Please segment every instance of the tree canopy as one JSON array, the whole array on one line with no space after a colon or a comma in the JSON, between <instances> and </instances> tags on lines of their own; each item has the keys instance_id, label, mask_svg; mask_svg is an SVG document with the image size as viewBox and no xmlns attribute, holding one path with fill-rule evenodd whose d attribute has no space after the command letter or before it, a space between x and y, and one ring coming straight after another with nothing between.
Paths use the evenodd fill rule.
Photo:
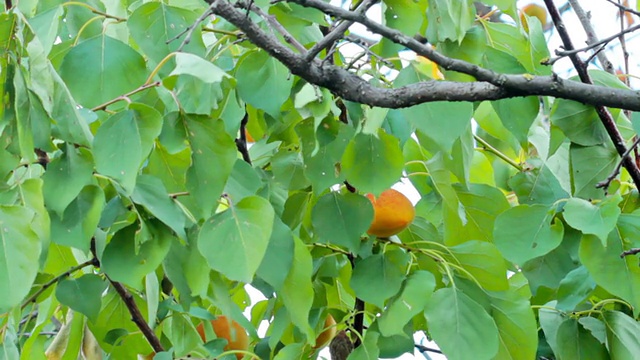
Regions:
<instances>
[{"instance_id":1,"label":"tree canopy","mask_svg":"<svg viewBox=\"0 0 640 360\"><path fill-rule=\"evenodd\" d=\"M618 11L617 31L600 40L579 0L542 2L518 8L515 0L368 0L354 1L290 0L104 0L66 1L4 0L0 30L0 359L251 359L317 359L327 333L334 337L329 346L333 360L394 358L406 353L441 353L449 359L635 359L640 351L640 224L639 171L640 93L631 88L629 60L606 50L614 41L625 50L625 35L637 30L639 13L625 1L602 1ZM392 187L413 196L416 217L404 231L386 238L368 234L376 211L372 199ZM578 49L562 18L576 14L588 38L588 46ZM221 318L228 333L247 331L249 345L235 345L219 331ZM574 77L563 77L552 71L555 62L570 59ZM548 49L551 35L560 39L563 48ZM415 343L416 333L438 344ZM252 303L250 292L260 292L264 299Z\"/></svg>"}]
</instances>

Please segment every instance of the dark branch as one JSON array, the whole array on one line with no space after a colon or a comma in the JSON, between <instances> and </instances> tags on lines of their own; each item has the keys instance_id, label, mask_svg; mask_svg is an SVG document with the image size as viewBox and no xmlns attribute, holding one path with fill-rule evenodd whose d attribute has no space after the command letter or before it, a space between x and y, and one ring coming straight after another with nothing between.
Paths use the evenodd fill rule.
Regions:
<instances>
[{"instance_id":1,"label":"dark branch","mask_svg":"<svg viewBox=\"0 0 640 360\"><path fill-rule=\"evenodd\" d=\"M355 337L354 346L356 349L361 343L361 335L363 334L364 328L364 316L365 304L363 300L356 297L354 309L355 313L353 327L356 332L360 335ZM355 256L349 253L348 258L352 267L352 271L355 270L356 263L355 262Z\"/></svg>"},{"instance_id":2,"label":"dark branch","mask_svg":"<svg viewBox=\"0 0 640 360\"><path fill-rule=\"evenodd\" d=\"M640 253L640 248L634 248L629 250L628 250L621 253L620 257L623 258L627 256L634 255Z\"/></svg>"},{"instance_id":3,"label":"dark branch","mask_svg":"<svg viewBox=\"0 0 640 360\"><path fill-rule=\"evenodd\" d=\"M422 345L418 344L414 344L415 348L421 352L430 352L440 354L442 354L442 351L438 349L432 348Z\"/></svg>"},{"instance_id":4,"label":"dark branch","mask_svg":"<svg viewBox=\"0 0 640 360\"><path fill-rule=\"evenodd\" d=\"M75 266L66 271L43 284L39 290L34 293L27 299L23 303L21 307L23 309L30 303L35 302L40 295L53 285L58 283L62 279L67 277L73 273L84 268L88 266L95 266L99 263L95 257Z\"/></svg>"},{"instance_id":5,"label":"dark branch","mask_svg":"<svg viewBox=\"0 0 640 360\"><path fill-rule=\"evenodd\" d=\"M146 322L136 303L132 294L127 290L123 284L109 279L111 284L122 299L130 313L133 321L138 327L156 353L164 351L164 349L156 335Z\"/></svg>"},{"instance_id":6,"label":"dark branch","mask_svg":"<svg viewBox=\"0 0 640 360\"><path fill-rule=\"evenodd\" d=\"M242 155L244 161L250 165L252 164L250 156L248 151L246 135L246 126L248 122L248 113L245 108L245 114L241 122L240 127L240 137L235 140L236 146L238 150Z\"/></svg>"},{"instance_id":7,"label":"dark branch","mask_svg":"<svg viewBox=\"0 0 640 360\"><path fill-rule=\"evenodd\" d=\"M207 0L212 3L211 8L214 13L226 19L245 33L248 39L288 67L292 73L313 84L327 88L344 99L372 106L391 108L401 108L432 101L471 101L494 100L531 95L555 97L578 101L584 103L640 111L640 92L623 89L617 89L560 79L556 76L533 76L500 74L467 62L449 58L438 53L417 39L410 38L395 30L390 29L374 22L363 15L359 16L349 11L329 5L319 0L291 0L301 5L314 7L330 15L362 23L371 30L396 42L404 45L435 62L446 69L460 72L474 76L479 82L460 83L444 81L427 81L392 89L375 87L360 77L341 68L316 59L310 62L305 61L304 56L293 51L274 36L265 32L226 0Z\"/></svg>"}]
</instances>

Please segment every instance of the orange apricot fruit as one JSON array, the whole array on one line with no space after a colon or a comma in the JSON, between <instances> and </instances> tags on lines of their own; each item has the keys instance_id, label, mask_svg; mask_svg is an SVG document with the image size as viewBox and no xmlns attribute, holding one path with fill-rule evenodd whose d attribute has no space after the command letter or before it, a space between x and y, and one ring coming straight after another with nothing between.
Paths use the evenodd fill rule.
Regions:
<instances>
[{"instance_id":1,"label":"orange apricot fruit","mask_svg":"<svg viewBox=\"0 0 640 360\"><path fill-rule=\"evenodd\" d=\"M411 224L415 216L415 210L410 200L400 192L394 189L389 189L382 192L378 198L370 193L366 195L372 203L374 210L374 218L367 233L378 237L385 238L399 233Z\"/></svg>"},{"instance_id":2,"label":"orange apricot fruit","mask_svg":"<svg viewBox=\"0 0 640 360\"><path fill-rule=\"evenodd\" d=\"M330 313L326 318L324 323L323 330L316 338L316 343L314 347L315 349L319 349L324 347L328 345L329 343L337 333L336 322L332 315Z\"/></svg>"},{"instance_id":3,"label":"orange apricot fruit","mask_svg":"<svg viewBox=\"0 0 640 360\"><path fill-rule=\"evenodd\" d=\"M225 351L234 350L247 350L249 345L249 338L244 328L234 320L228 319L225 315L221 315L212 320L211 319L211 324L217 337L226 339L228 343L224 348ZM204 327L204 323L200 323L196 329L203 341L207 341ZM244 354L236 354L236 358L239 360L243 358Z\"/></svg>"},{"instance_id":4,"label":"orange apricot fruit","mask_svg":"<svg viewBox=\"0 0 640 360\"><path fill-rule=\"evenodd\" d=\"M520 14L520 18L524 28L528 33L528 24L525 16L523 15L525 14L531 17L537 17L541 24L543 29L547 26L547 12L545 8L536 4L532 3L527 5L522 8Z\"/></svg>"}]
</instances>

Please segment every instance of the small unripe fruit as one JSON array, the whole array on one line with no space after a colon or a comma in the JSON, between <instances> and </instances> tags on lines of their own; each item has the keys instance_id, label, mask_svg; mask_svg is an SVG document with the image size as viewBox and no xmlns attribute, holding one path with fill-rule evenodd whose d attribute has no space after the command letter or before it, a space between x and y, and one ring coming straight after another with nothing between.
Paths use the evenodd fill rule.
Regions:
<instances>
[{"instance_id":1,"label":"small unripe fruit","mask_svg":"<svg viewBox=\"0 0 640 360\"><path fill-rule=\"evenodd\" d=\"M225 316L221 315L210 322L217 337L226 339L228 343L224 348L225 351L234 350L247 350L249 345L249 338L244 328L234 320L229 319ZM200 323L196 329L203 341L207 341L204 327L204 323ZM236 354L236 358L239 360L243 358L244 354Z\"/></svg>"},{"instance_id":2,"label":"small unripe fruit","mask_svg":"<svg viewBox=\"0 0 640 360\"><path fill-rule=\"evenodd\" d=\"M415 210L410 200L400 192L394 189L388 189L381 193L377 200L373 194L366 195L372 203L374 210L374 219L367 232L369 235L373 235L378 237L385 238L399 233L411 224L415 216Z\"/></svg>"}]
</instances>

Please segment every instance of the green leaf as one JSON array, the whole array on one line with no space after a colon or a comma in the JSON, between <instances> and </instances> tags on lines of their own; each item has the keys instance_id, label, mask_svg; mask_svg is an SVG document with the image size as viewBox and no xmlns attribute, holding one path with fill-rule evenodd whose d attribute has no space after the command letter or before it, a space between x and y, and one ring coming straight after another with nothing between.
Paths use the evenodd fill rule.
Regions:
<instances>
[{"instance_id":1,"label":"green leaf","mask_svg":"<svg viewBox=\"0 0 640 360\"><path fill-rule=\"evenodd\" d=\"M399 295L391 300L382 315L377 319L379 326L380 333L386 337L398 334L404 334L404 328L409 321L416 315L424 311L424 309L436 285L434 275L427 271L418 270L407 277L404 282L403 287Z\"/></svg>"},{"instance_id":2,"label":"green leaf","mask_svg":"<svg viewBox=\"0 0 640 360\"><path fill-rule=\"evenodd\" d=\"M640 342L638 338L638 334L640 330L640 326L636 320L621 312L617 311L605 311L603 317L607 331L607 343L609 350L612 359L627 359L631 360L636 358L640 347Z\"/></svg>"},{"instance_id":3,"label":"green leaf","mask_svg":"<svg viewBox=\"0 0 640 360\"><path fill-rule=\"evenodd\" d=\"M162 126L162 118L160 112L146 105L131 103L128 110L119 112L112 116L98 129L94 141L94 154L97 172L110 177L119 182L128 195L133 191L140 166L149 154L154 144L154 140L160 133Z\"/></svg>"},{"instance_id":4,"label":"green leaf","mask_svg":"<svg viewBox=\"0 0 640 360\"><path fill-rule=\"evenodd\" d=\"M379 194L390 187L399 180L404 166L404 162L397 138L391 135L387 135L383 130L379 130L377 135L359 133L351 140L344 153L342 159L342 170L347 180L355 187L361 191Z\"/></svg>"},{"instance_id":5,"label":"green leaf","mask_svg":"<svg viewBox=\"0 0 640 360\"><path fill-rule=\"evenodd\" d=\"M580 244L580 259L589 272L591 276L600 287L628 302L632 305L636 314L639 312L640 306L640 265L637 259L631 256L627 256L621 259L620 254L626 249L622 247L625 242L621 237L619 231L613 231L608 235L606 246L596 237L592 235L584 235Z\"/></svg>"},{"instance_id":6,"label":"green leaf","mask_svg":"<svg viewBox=\"0 0 640 360\"><path fill-rule=\"evenodd\" d=\"M135 188L131 196L133 202L143 205L149 212L172 229L181 239L186 239L186 234L184 230L186 219L183 212L169 196L160 179L150 175L142 175L138 176Z\"/></svg>"},{"instance_id":7,"label":"green leaf","mask_svg":"<svg viewBox=\"0 0 640 360\"><path fill-rule=\"evenodd\" d=\"M365 258L356 262L351 279L351 286L355 292L358 298L383 308L385 300L398 293L406 276L405 269L409 262L409 255L403 251L397 249L387 251L383 254L376 254Z\"/></svg>"},{"instance_id":8,"label":"green leaf","mask_svg":"<svg viewBox=\"0 0 640 360\"><path fill-rule=\"evenodd\" d=\"M457 263L471 274L474 278L486 290L498 291L508 289L509 285L507 279L507 267L505 261L501 261L502 257L500 253L493 244L487 242L477 241L469 241L450 248L449 248Z\"/></svg>"},{"instance_id":9,"label":"green leaf","mask_svg":"<svg viewBox=\"0 0 640 360\"><path fill-rule=\"evenodd\" d=\"M429 2L427 14L428 27L427 28L427 37L434 43L444 42L447 40L455 41L460 43L465 36L467 30L472 27L475 19L475 9L472 3L467 1L460 1L434 0Z\"/></svg>"},{"instance_id":10,"label":"green leaf","mask_svg":"<svg viewBox=\"0 0 640 360\"><path fill-rule=\"evenodd\" d=\"M200 344L202 340L191 321L187 317L185 314L175 313L166 319L166 324L163 324L163 332L171 342L175 355L180 357L187 356L188 353Z\"/></svg>"},{"instance_id":11,"label":"green leaf","mask_svg":"<svg viewBox=\"0 0 640 360\"><path fill-rule=\"evenodd\" d=\"M574 143L584 146L598 145L608 141L608 135L593 106L591 106L568 100L562 99L558 99L554 102L550 118L552 124L560 128L565 135Z\"/></svg>"},{"instance_id":12,"label":"green leaf","mask_svg":"<svg viewBox=\"0 0 640 360\"><path fill-rule=\"evenodd\" d=\"M568 318L563 313L555 310L555 301L545 304L545 307L540 309L538 314L540 326L544 333L545 339L548 344L555 353L559 352L559 346L557 343L557 337L559 326Z\"/></svg>"},{"instance_id":13,"label":"green leaf","mask_svg":"<svg viewBox=\"0 0 640 360\"><path fill-rule=\"evenodd\" d=\"M420 131L446 153L450 153L455 142L458 139L471 127L471 119L473 112L473 107L471 103L438 101L426 103L403 110L406 118ZM442 117L446 113L446 121Z\"/></svg>"},{"instance_id":14,"label":"green leaf","mask_svg":"<svg viewBox=\"0 0 640 360\"><path fill-rule=\"evenodd\" d=\"M255 169L245 161L237 160L235 163L232 171L225 186L224 193L230 198L232 202L236 202L248 196L255 195L262 186L264 185L256 169Z\"/></svg>"},{"instance_id":15,"label":"green leaf","mask_svg":"<svg viewBox=\"0 0 640 360\"><path fill-rule=\"evenodd\" d=\"M87 149L77 148L71 145L67 144L64 148L62 155L52 160L43 176L44 186L44 197L47 207L61 215L69 204L75 199L84 187L93 183L93 160L91 154Z\"/></svg>"},{"instance_id":16,"label":"green leaf","mask_svg":"<svg viewBox=\"0 0 640 360\"><path fill-rule=\"evenodd\" d=\"M51 223L51 237L54 242L62 245L71 246L85 251L89 250L92 237L100 220L101 214L105 206L104 193L100 187L93 185L88 185L83 188L74 201L67 206L62 216L60 216L55 213L50 213Z\"/></svg>"},{"instance_id":17,"label":"green leaf","mask_svg":"<svg viewBox=\"0 0 640 360\"><path fill-rule=\"evenodd\" d=\"M291 190L296 190L305 188L309 186L309 182L304 175L304 166L302 154L288 149L282 149L273 156L271 160L271 164L272 170L276 184L284 188Z\"/></svg>"},{"instance_id":18,"label":"green leaf","mask_svg":"<svg viewBox=\"0 0 640 360\"><path fill-rule=\"evenodd\" d=\"M313 303L314 293L311 281L312 271L312 258L305 244L299 238L294 238L294 253L293 262L282 289L279 293L292 323L298 327L307 337L308 342L316 338L313 330L309 323L309 313Z\"/></svg>"},{"instance_id":19,"label":"green leaf","mask_svg":"<svg viewBox=\"0 0 640 360\"><path fill-rule=\"evenodd\" d=\"M60 281L56 288L56 297L60 303L69 307L73 310L81 313L86 316L90 321L95 322L100 312L102 295L108 284L99 276L94 274L85 274L78 278L67 278ZM83 301L76 301L81 298Z\"/></svg>"},{"instance_id":20,"label":"green leaf","mask_svg":"<svg viewBox=\"0 0 640 360\"><path fill-rule=\"evenodd\" d=\"M520 265L533 258L544 255L557 247L561 243L564 231L562 222L554 220L555 213L554 209L543 205L519 205L500 214L495 221L494 238L494 243L506 259Z\"/></svg>"},{"instance_id":21,"label":"green leaf","mask_svg":"<svg viewBox=\"0 0 640 360\"><path fill-rule=\"evenodd\" d=\"M285 225L277 215L274 219L273 229L266 252L258 269L256 275L263 279L277 291L283 287L294 260L294 240L290 228Z\"/></svg>"},{"instance_id":22,"label":"green leaf","mask_svg":"<svg viewBox=\"0 0 640 360\"><path fill-rule=\"evenodd\" d=\"M151 2L139 6L128 18L127 25L132 37L148 57L156 63L160 63L163 58L172 52L176 51L182 43L184 37L169 41L185 31L187 27L193 24L196 20L197 16L194 12L178 7L168 6L163 3ZM185 44L183 51L200 55L204 55L205 46L202 41L201 29L197 26L193 32L190 41ZM186 55L183 52L176 55Z\"/></svg>"},{"instance_id":23,"label":"green leaf","mask_svg":"<svg viewBox=\"0 0 640 360\"><path fill-rule=\"evenodd\" d=\"M491 315L498 328L500 341L498 353L494 359L529 359L534 358L538 347L538 328L535 316L529 301L529 295L520 295L516 286L512 285L507 291L493 292L489 292L489 298L491 305Z\"/></svg>"},{"instance_id":24,"label":"green leaf","mask_svg":"<svg viewBox=\"0 0 640 360\"><path fill-rule=\"evenodd\" d=\"M293 80L290 75L288 69L281 63L273 58L266 52L260 50L251 52L240 60L236 68L237 90L240 98L255 107L262 110L275 117L279 115L281 106L290 97Z\"/></svg>"},{"instance_id":25,"label":"green leaf","mask_svg":"<svg viewBox=\"0 0 640 360\"><path fill-rule=\"evenodd\" d=\"M106 246L101 258L101 265L103 270L112 280L122 282L134 288L141 288L143 278L149 273L155 270L162 262L170 249L172 240L172 235L168 228L156 220L146 222L146 226L152 235L151 239L142 243L137 250L135 237L138 230L138 225L131 225L117 232Z\"/></svg>"},{"instance_id":26,"label":"green leaf","mask_svg":"<svg viewBox=\"0 0 640 360\"><path fill-rule=\"evenodd\" d=\"M499 341L498 330L495 323L482 306L459 290L455 288L443 288L436 291L428 302L425 313L429 326L429 331L435 341L448 359L454 360L459 359L493 359L499 348Z\"/></svg>"},{"instance_id":27,"label":"green leaf","mask_svg":"<svg viewBox=\"0 0 640 360\"><path fill-rule=\"evenodd\" d=\"M481 184L472 184L467 188L459 184L454 184L452 187L459 202L459 206L456 212L452 211L445 213L445 232L444 230L445 242L448 245L456 245L470 240L493 241L493 233L495 224L495 220L498 215L510 208L510 206L502 191L494 187Z\"/></svg>"},{"instance_id":28,"label":"green leaf","mask_svg":"<svg viewBox=\"0 0 640 360\"><path fill-rule=\"evenodd\" d=\"M590 332L581 326L577 320L569 318L565 320L559 327L557 331L557 347L556 354L559 359L595 359L609 359L605 346L592 336Z\"/></svg>"},{"instance_id":29,"label":"green leaf","mask_svg":"<svg viewBox=\"0 0 640 360\"><path fill-rule=\"evenodd\" d=\"M605 193L602 189L596 188L596 184L606 179L611 173L619 161L619 155L611 145L601 146L594 146L584 147L579 145L571 144L570 151L570 156L573 191L573 196L585 199L600 199L605 197Z\"/></svg>"},{"instance_id":30,"label":"green leaf","mask_svg":"<svg viewBox=\"0 0 640 360\"><path fill-rule=\"evenodd\" d=\"M615 227L621 211L618 205L622 200L621 195L617 194L595 205L586 200L575 198L569 199L565 205L563 215L565 220L569 225L585 234L590 234L598 236L605 246L608 235Z\"/></svg>"},{"instance_id":31,"label":"green leaf","mask_svg":"<svg viewBox=\"0 0 640 360\"><path fill-rule=\"evenodd\" d=\"M50 64L49 70L52 74L53 82L53 86L51 118L56 120L52 126L52 134L62 140L75 144L90 146L93 137L86 120L82 117L75 101L72 97L70 91L53 67ZM81 79L81 81L86 81L86 79Z\"/></svg>"},{"instance_id":32,"label":"green leaf","mask_svg":"<svg viewBox=\"0 0 640 360\"><path fill-rule=\"evenodd\" d=\"M221 119L215 120L208 117L188 115L185 119L185 123L192 152L192 164L186 174L187 188L198 207L196 214L199 219L208 218L217 206L217 202L237 159L237 151L234 140L224 131L224 123Z\"/></svg>"},{"instance_id":33,"label":"green leaf","mask_svg":"<svg viewBox=\"0 0 640 360\"><path fill-rule=\"evenodd\" d=\"M0 293L4 294L0 299L0 313L5 313L19 304L29 292L38 272L39 264L38 258L41 251L39 240L37 235L30 226L34 216L33 212L26 208L18 206L0 206Z\"/></svg>"},{"instance_id":34,"label":"green leaf","mask_svg":"<svg viewBox=\"0 0 640 360\"><path fill-rule=\"evenodd\" d=\"M205 296L210 282L210 271L202 271L208 268L206 260L199 252L197 246L198 239L193 230L189 234L189 240L186 246L177 241L173 241L170 249L163 263L163 268L166 274L179 292L181 301L185 299L187 302L191 295Z\"/></svg>"},{"instance_id":35,"label":"green leaf","mask_svg":"<svg viewBox=\"0 0 640 360\"><path fill-rule=\"evenodd\" d=\"M347 358L347 360L379 360L379 349L377 345L379 337L380 337L378 333L374 331L367 331L364 336L364 340L361 345L352 352Z\"/></svg>"},{"instance_id":36,"label":"green leaf","mask_svg":"<svg viewBox=\"0 0 640 360\"><path fill-rule=\"evenodd\" d=\"M529 131L540 110L540 101L538 97L530 96L531 97L516 98L499 100L491 103L506 129L508 129L518 140L523 147L528 146L528 137Z\"/></svg>"},{"instance_id":37,"label":"green leaf","mask_svg":"<svg viewBox=\"0 0 640 360\"><path fill-rule=\"evenodd\" d=\"M558 297L557 309L565 311L572 311L588 297L596 287L596 283L589 274L586 267L580 266L568 273L560 283L560 287L558 288L557 299Z\"/></svg>"},{"instance_id":38,"label":"green leaf","mask_svg":"<svg viewBox=\"0 0 640 360\"><path fill-rule=\"evenodd\" d=\"M71 49L65 56L60 68L60 75L67 85L71 93L78 103L85 107L90 108L97 106L135 89L144 84L147 74L144 58L128 45L106 35L101 35L82 42Z\"/></svg>"},{"instance_id":39,"label":"green leaf","mask_svg":"<svg viewBox=\"0 0 640 360\"><path fill-rule=\"evenodd\" d=\"M251 196L243 199L236 204L232 204L226 211L216 214L206 221L199 233L198 248L212 269L218 271L230 279L247 283L251 281L266 253L273 228L274 218L274 212L270 203L262 197Z\"/></svg>"},{"instance_id":40,"label":"green leaf","mask_svg":"<svg viewBox=\"0 0 640 360\"><path fill-rule=\"evenodd\" d=\"M315 232L323 243L334 244L346 247L349 252L357 252L361 244L361 237L368 229L373 219L373 207L368 199L363 196L355 194L342 194L338 192L331 192L321 197L314 206L311 214L311 218Z\"/></svg>"},{"instance_id":41,"label":"green leaf","mask_svg":"<svg viewBox=\"0 0 640 360\"><path fill-rule=\"evenodd\" d=\"M220 68L208 61L196 55L185 53L177 53L175 56L176 66L169 75L169 77L165 78L163 81L165 85L169 85L174 84L176 80L175 78L180 75L190 75L195 77L199 80L206 83L213 84L221 83L225 79L231 79L231 77ZM173 86L168 86L169 88L173 88Z\"/></svg>"},{"instance_id":42,"label":"green leaf","mask_svg":"<svg viewBox=\"0 0 640 360\"><path fill-rule=\"evenodd\" d=\"M569 193L563 188L559 180L546 164L540 168L536 168L517 173L509 181L509 185L514 191L518 197L519 203L532 205L536 204L551 205L557 201L569 197Z\"/></svg>"}]
</instances>

